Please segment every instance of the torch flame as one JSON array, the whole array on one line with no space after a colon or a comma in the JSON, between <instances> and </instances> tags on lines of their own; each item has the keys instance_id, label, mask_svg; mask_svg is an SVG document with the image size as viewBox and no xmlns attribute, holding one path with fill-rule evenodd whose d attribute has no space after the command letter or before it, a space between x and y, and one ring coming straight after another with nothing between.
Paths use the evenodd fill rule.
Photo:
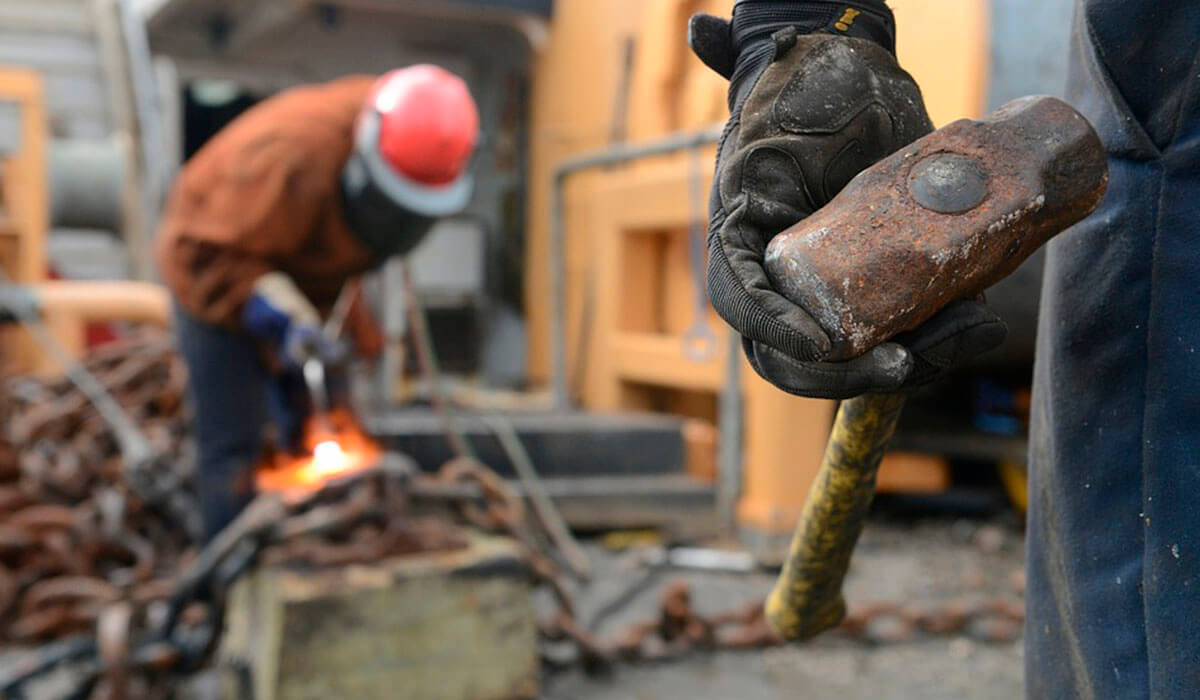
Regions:
<instances>
[{"instance_id":1,"label":"torch flame","mask_svg":"<svg viewBox=\"0 0 1200 700\"><path fill-rule=\"evenodd\" d=\"M338 473L345 469L347 458L345 451L336 440L327 440L316 445L313 450L312 467L316 473L324 475Z\"/></svg>"},{"instance_id":2,"label":"torch flame","mask_svg":"<svg viewBox=\"0 0 1200 700\"><path fill-rule=\"evenodd\" d=\"M294 495L301 495L318 490L332 479L367 468L376 462L381 449L362 432L353 419L345 411L330 414L328 422L311 421L306 427L306 453L299 455L280 454L257 471L256 482L258 492L277 492ZM331 434L323 425L332 428Z\"/></svg>"}]
</instances>

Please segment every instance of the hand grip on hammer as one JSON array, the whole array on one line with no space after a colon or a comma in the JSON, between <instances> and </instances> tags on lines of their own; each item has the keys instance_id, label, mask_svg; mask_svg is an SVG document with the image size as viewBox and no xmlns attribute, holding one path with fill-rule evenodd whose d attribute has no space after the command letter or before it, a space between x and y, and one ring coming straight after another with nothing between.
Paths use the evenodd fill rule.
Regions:
<instances>
[{"instance_id":1,"label":"hand grip on hammer","mask_svg":"<svg viewBox=\"0 0 1200 700\"><path fill-rule=\"evenodd\" d=\"M1050 238L1094 211L1107 185L1106 155L1100 140L1084 118L1059 99L1040 97L1016 99L983 121L960 120L917 141L860 173L825 207L776 237L768 247L764 265L775 289L811 314L831 337L831 361L852 358L903 331L914 329L953 301L975 296L1013 271ZM782 571L766 605L766 620L784 640L804 640L838 624L845 615L842 583L874 493L875 476L905 399L897 395L865 395L843 402Z\"/></svg>"}]
</instances>

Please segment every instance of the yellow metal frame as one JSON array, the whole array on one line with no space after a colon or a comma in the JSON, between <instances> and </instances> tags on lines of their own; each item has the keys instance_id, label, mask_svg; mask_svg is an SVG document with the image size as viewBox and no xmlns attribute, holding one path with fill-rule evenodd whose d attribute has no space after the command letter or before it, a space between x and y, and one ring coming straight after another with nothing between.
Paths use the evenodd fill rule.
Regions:
<instances>
[{"instance_id":1,"label":"yellow metal frame","mask_svg":"<svg viewBox=\"0 0 1200 700\"><path fill-rule=\"evenodd\" d=\"M48 226L49 198L47 187L47 155L48 135L42 83L35 71L15 68L0 68L0 101L18 105L21 121L21 139L17 152L0 159L0 263L13 282L30 283L44 279L46 271L45 239Z\"/></svg>"},{"instance_id":2,"label":"yellow metal frame","mask_svg":"<svg viewBox=\"0 0 1200 700\"><path fill-rule=\"evenodd\" d=\"M44 321L54 337L73 355L79 355L84 347L84 327L87 322L125 320L165 326L170 323L169 297L161 286L147 283L46 281L48 270L46 246L49 224L49 199L47 169L49 133L42 81L37 72L16 68L0 68L0 102L16 103L21 117L20 141L16 152L0 160L0 264L11 281L28 286L38 300ZM11 327L1 330L4 363L7 370L54 374L62 371L22 329Z\"/></svg>"}]
</instances>

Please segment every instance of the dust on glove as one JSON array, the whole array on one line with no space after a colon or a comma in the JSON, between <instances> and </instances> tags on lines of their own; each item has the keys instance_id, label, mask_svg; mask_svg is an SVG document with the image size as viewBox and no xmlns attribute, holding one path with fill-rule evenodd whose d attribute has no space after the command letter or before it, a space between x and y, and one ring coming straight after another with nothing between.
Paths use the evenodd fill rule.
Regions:
<instances>
[{"instance_id":1,"label":"dust on glove","mask_svg":"<svg viewBox=\"0 0 1200 700\"><path fill-rule=\"evenodd\" d=\"M957 302L921 326L848 361L828 362L830 343L826 333L808 312L774 292L763 268L763 254L771 238L824 205L861 170L933 130L917 84L894 60L894 22L887 8L865 0L855 3L808 2L786 3L745 0L736 5L732 22L704 14L691 18L688 41L699 58L730 81L730 118L720 144L710 208L708 289L714 308L742 337L749 362L761 376L789 393L825 398L845 398L867 392L901 391L933 381L947 370L1004 341L1005 325L980 301Z\"/></svg>"}]
</instances>

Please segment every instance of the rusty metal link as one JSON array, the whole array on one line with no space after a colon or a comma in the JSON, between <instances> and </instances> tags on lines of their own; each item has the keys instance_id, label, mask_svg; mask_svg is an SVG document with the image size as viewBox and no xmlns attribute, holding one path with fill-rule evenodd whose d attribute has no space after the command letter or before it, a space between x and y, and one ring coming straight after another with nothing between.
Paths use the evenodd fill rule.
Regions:
<instances>
[{"instance_id":1,"label":"rusty metal link","mask_svg":"<svg viewBox=\"0 0 1200 700\"><path fill-rule=\"evenodd\" d=\"M512 491L498 474L473 458L459 457L447 462L437 473L436 480L448 484L475 484L480 490L485 507L481 509L473 500L465 500L459 505L464 517L481 529L512 532L520 529L524 516L524 505L522 500Z\"/></svg>"},{"instance_id":2,"label":"rusty metal link","mask_svg":"<svg viewBox=\"0 0 1200 700\"><path fill-rule=\"evenodd\" d=\"M79 390L67 380L16 375L0 382L0 642L39 643L94 633L108 609L132 600L130 619L141 625L148 607L161 604L171 590L148 585L165 579L186 562L192 539L179 522L138 498L136 489L122 478L123 462L115 438ZM89 354L83 364L168 456L160 469L185 499L192 468L183 393L186 373L167 333L158 329L140 329ZM79 658L83 647L67 645L75 651L61 655L51 646L42 659ZM122 687L129 698L148 686L139 678ZM117 676L105 678L96 691L112 686ZM14 692L6 686L0 696Z\"/></svg>"},{"instance_id":3,"label":"rusty metal link","mask_svg":"<svg viewBox=\"0 0 1200 700\"><path fill-rule=\"evenodd\" d=\"M616 635L611 649L617 657L626 662L653 662L674 659L696 650L740 650L776 646L786 643L773 632L764 617L764 601L755 599L727 612L705 617L694 610L688 585L682 581L673 581L665 587L657 616L653 619L632 624ZM833 633L840 637L870 644L895 644L942 636L960 636L986 643L1010 643L1019 638L1024 618L1024 605L1019 599L995 597L930 603L871 603L853 607L843 622Z\"/></svg>"},{"instance_id":4,"label":"rusty metal link","mask_svg":"<svg viewBox=\"0 0 1200 700\"><path fill-rule=\"evenodd\" d=\"M901 643L932 636L965 636L982 642L997 643L1012 642L1020 636L1024 620L1024 607L1022 602L1013 598L995 597L944 601L936 603L877 603L864 605L851 609L837 630L839 634L871 643Z\"/></svg>"}]
</instances>

